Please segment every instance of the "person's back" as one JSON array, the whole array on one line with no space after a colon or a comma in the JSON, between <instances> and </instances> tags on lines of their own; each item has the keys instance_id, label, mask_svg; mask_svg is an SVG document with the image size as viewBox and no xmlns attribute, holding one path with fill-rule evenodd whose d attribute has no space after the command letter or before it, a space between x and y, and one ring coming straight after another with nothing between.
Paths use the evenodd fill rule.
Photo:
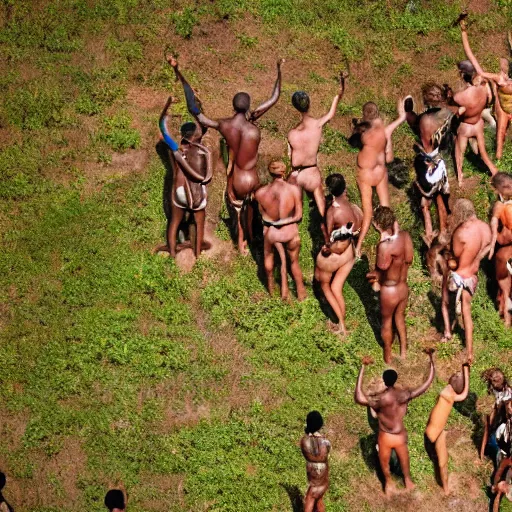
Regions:
<instances>
[{"instance_id":1,"label":"person's back","mask_svg":"<svg viewBox=\"0 0 512 512\"><path fill-rule=\"evenodd\" d=\"M248 121L243 113L237 113L232 118L219 120L219 130L225 139L229 147L233 151L234 157L234 162L237 168L241 170L251 170L255 168L258 157L258 149L261 137L259 128L252 123Z\"/></svg>"},{"instance_id":2,"label":"person's back","mask_svg":"<svg viewBox=\"0 0 512 512\"><path fill-rule=\"evenodd\" d=\"M404 390L393 387L388 387L383 393L379 395L375 402L371 401L371 407L376 411L380 430L393 434L398 434L404 431L403 419L406 413L410 394L408 390Z\"/></svg>"},{"instance_id":3,"label":"person's back","mask_svg":"<svg viewBox=\"0 0 512 512\"><path fill-rule=\"evenodd\" d=\"M256 193L256 198L263 210L264 215L268 220L275 221L288 217L292 217L295 213L295 190L297 187L282 180L274 180L271 184L261 187Z\"/></svg>"},{"instance_id":4,"label":"person's back","mask_svg":"<svg viewBox=\"0 0 512 512\"><path fill-rule=\"evenodd\" d=\"M435 149L435 145L439 145L443 137L449 128L449 124L453 114L448 108L434 108L428 110L420 116L419 123L419 132L422 145L425 150L430 153Z\"/></svg>"},{"instance_id":5,"label":"person's back","mask_svg":"<svg viewBox=\"0 0 512 512\"><path fill-rule=\"evenodd\" d=\"M452 250L454 255L458 260L457 273L463 278L468 278L477 273L481 260L485 254L481 254L482 250L491 243L492 236L490 226L484 222L475 217L471 217L459 226L457 228L453 234L452 239Z\"/></svg>"},{"instance_id":6,"label":"person's back","mask_svg":"<svg viewBox=\"0 0 512 512\"><path fill-rule=\"evenodd\" d=\"M381 243L390 245L387 248L390 254L391 262L387 269L382 269L382 284L389 282L395 283L395 284L407 282L407 276L409 267L412 262L412 258L410 256L413 252L413 247L412 240L408 232L404 231L399 231L395 239L389 239Z\"/></svg>"},{"instance_id":7,"label":"person's back","mask_svg":"<svg viewBox=\"0 0 512 512\"><path fill-rule=\"evenodd\" d=\"M317 161L317 155L321 139L323 126L319 120L308 115L304 115L303 119L296 127L289 131L288 135L288 139L291 149L291 161L292 167L306 166L311 165L316 165Z\"/></svg>"},{"instance_id":8,"label":"person's back","mask_svg":"<svg viewBox=\"0 0 512 512\"><path fill-rule=\"evenodd\" d=\"M358 166L364 169L372 169L378 165L385 166L385 153L387 141L384 124L381 118L377 118L371 121L371 126L361 134L361 138L362 148L357 158L357 162Z\"/></svg>"},{"instance_id":9,"label":"person's back","mask_svg":"<svg viewBox=\"0 0 512 512\"><path fill-rule=\"evenodd\" d=\"M462 107L466 107L461 117L462 122L469 124L474 124L481 120L481 115L487 104L488 96L486 81L471 86L464 90L455 94L454 101Z\"/></svg>"}]
</instances>

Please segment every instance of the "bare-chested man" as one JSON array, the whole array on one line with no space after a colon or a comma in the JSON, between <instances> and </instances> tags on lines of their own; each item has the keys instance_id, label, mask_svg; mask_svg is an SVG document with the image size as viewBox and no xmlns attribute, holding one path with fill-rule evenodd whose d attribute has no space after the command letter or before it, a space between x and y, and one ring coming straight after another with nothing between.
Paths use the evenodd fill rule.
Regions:
<instances>
[{"instance_id":1,"label":"bare-chested man","mask_svg":"<svg viewBox=\"0 0 512 512\"><path fill-rule=\"evenodd\" d=\"M167 237L167 245L158 247L154 252L168 251L173 258L176 254L177 234L180 224L186 211L192 211L196 225L195 256L199 257L203 245L205 220L205 210L207 203L207 197L206 184L212 179L212 162L210 150L200 143L204 132L195 122L185 123L181 128L181 145L173 140L169 133L167 124L170 117L169 108L174 99L170 96L160 116L160 129L164 140L172 153L171 162L173 173L172 187L170 200L171 210L171 218L168 224Z\"/></svg>"},{"instance_id":2,"label":"bare-chested man","mask_svg":"<svg viewBox=\"0 0 512 512\"><path fill-rule=\"evenodd\" d=\"M345 302L343 296L343 286L355 262L355 251L354 240L360 230L362 221L362 211L358 206L350 203L347 197L345 178L340 174L330 174L326 180L326 184L333 197L333 201L326 214L327 233L330 239L317 256L314 277L320 283L322 291L337 317L339 326L339 331L346 336L345 317Z\"/></svg>"},{"instance_id":3,"label":"bare-chested man","mask_svg":"<svg viewBox=\"0 0 512 512\"><path fill-rule=\"evenodd\" d=\"M189 112L196 117L202 126L214 128L219 131L226 141L229 149L229 161L227 171L228 176L227 180L226 199L236 212L239 250L243 255L248 253L246 240L252 238L252 224L253 214L251 200L253 194L259 185L259 181L256 167L258 156L258 150L261 137L260 130L254 123L278 101L281 88L281 65L285 59L280 59L277 64L277 78L272 95L270 98L251 112L250 107L250 95L244 92L237 93L233 99L233 106L235 113L232 117L217 120L213 120L205 116L196 95L186 81L182 79ZM176 69L177 61L171 57L168 62Z\"/></svg>"},{"instance_id":4,"label":"bare-chested man","mask_svg":"<svg viewBox=\"0 0 512 512\"><path fill-rule=\"evenodd\" d=\"M360 236L356 248L356 257L360 257L362 244L371 224L373 206L372 205L372 191L375 186L380 206L389 206L388 172L385 164L394 160L391 137L394 130L407 119L404 106L404 99L400 99L397 108L399 116L396 120L386 126L380 116L377 105L370 101L363 106L362 121L354 123L353 133L349 140L350 145L361 148L357 158L357 182L361 196L363 215L363 219Z\"/></svg>"},{"instance_id":5,"label":"bare-chested man","mask_svg":"<svg viewBox=\"0 0 512 512\"><path fill-rule=\"evenodd\" d=\"M264 226L264 263L269 293L272 294L274 289L274 248L276 248L281 260L281 299L289 299L286 257L284 245L290 259L290 269L296 285L298 299L303 300L306 296L302 273L299 263L300 239L298 225L302 218L302 194L300 188L285 181L284 176L287 168L282 161L276 161L269 164L268 169L273 179L272 183L258 189L255 194L255 198L258 202Z\"/></svg>"},{"instance_id":6,"label":"bare-chested man","mask_svg":"<svg viewBox=\"0 0 512 512\"><path fill-rule=\"evenodd\" d=\"M456 293L455 303L457 316L462 315L466 341L467 359L470 364L473 360L473 323L471 315L471 302L478 283L477 274L481 260L490 251L492 236L491 229L488 224L478 219L471 201L466 199L459 199L455 202L450 222L452 226L451 251L453 258L449 260L443 276L442 291L442 312L444 323L444 339L452 339L449 309L449 292Z\"/></svg>"},{"instance_id":7,"label":"bare-chested man","mask_svg":"<svg viewBox=\"0 0 512 512\"><path fill-rule=\"evenodd\" d=\"M331 447L330 442L319 432L323 425L323 419L321 415L318 411L311 411L306 418L306 423L305 434L301 440L301 447L302 453L306 460L307 477L309 485L304 501L304 512L325 512L325 505L323 502L323 497L328 488L329 482L329 475L328 458Z\"/></svg>"},{"instance_id":8,"label":"bare-chested man","mask_svg":"<svg viewBox=\"0 0 512 512\"><path fill-rule=\"evenodd\" d=\"M508 327L512 325L511 321L512 299L511 295L512 289L512 175L505 173L499 172L492 177L491 182L493 186L499 194L499 199L495 204L493 208L491 223L492 237L489 259L492 259L495 252L495 265L496 278L499 288L498 300L499 306L499 312ZM495 250L496 241L500 245L496 251Z\"/></svg>"},{"instance_id":9,"label":"bare-chested man","mask_svg":"<svg viewBox=\"0 0 512 512\"><path fill-rule=\"evenodd\" d=\"M433 231L430 210L432 200L436 200L441 235L446 231L447 216L449 212L448 202L450 193L446 165L440 151L451 135L451 127L453 115L457 108L447 105L447 86L442 87L434 83L428 83L422 88L423 98L426 109L422 114L416 114L413 110L413 102L411 97L405 100L406 117L409 125L419 138L421 144L414 146L417 155L414 161L414 166L416 173L416 185L421 195L421 206L424 219L425 231L424 241L429 248L437 233Z\"/></svg>"},{"instance_id":10,"label":"bare-chested man","mask_svg":"<svg viewBox=\"0 0 512 512\"><path fill-rule=\"evenodd\" d=\"M446 442L447 433L445 429L454 402L461 402L467 398L469 391L469 364L465 363L462 368L462 373L456 373L451 376L448 384L440 393L438 400L431 413L429 419L425 432L427 448L430 448L429 443L434 444L437 457L437 462L439 470L439 474L445 495L449 495L448 476L448 452Z\"/></svg>"},{"instance_id":11,"label":"bare-chested man","mask_svg":"<svg viewBox=\"0 0 512 512\"><path fill-rule=\"evenodd\" d=\"M340 85L339 92L334 98L329 112L320 118L314 118L309 114L310 104L310 99L307 93L303 91L296 91L292 97L292 104L301 114L301 122L288 133L288 144L292 167L292 171L288 182L297 184L309 194L313 195L320 215L324 219L325 211L325 200L322 180L317 161L317 155L321 139L323 126L329 122L335 115L338 104L343 95L345 75L341 74L340 79Z\"/></svg>"},{"instance_id":12,"label":"bare-chested man","mask_svg":"<svg viewBox=\"0 0 512 512\"><path fill-rule=\"evenodd\" d=\"M460 25L462 32L462 40L465 53L475 69L477 74L486 79L494 83L497 88L497 97L495 103L495 109L497 120L497 125L496 142L497 146L496 153L496 159L501 159L503 152L503 147L507 130L512 116L512 79L510 75L512 68L509 61L504 58L500 59L500 73L488 73L483 70L473 53L470 47L467 32L467 25L465 17L461 16ZM507 41L512 48L510 33Z\"/></svg>"},{"instance_id":13,"label":"bare-chested man","mask_svg":"<svg viewBox=\"0 0 512 512\"><path fill-rule=\"evenodd\" d=\"M407 346L407 337L405 321L405 310L407 306L409 291L407 280L408 269L413 260L413 247L412 240L408 232L400 230L391 208L380 206L375 209L373 224L380 234L380 239L377 246L377 256L375 270L368 273L367 277L375 291L380 291L380 305L382 318L381 335L384 346L384 361L390 365L392 354L392 345L394 336L393 329L393 319L396 326L400 342L400 356L405 359Z\"/></svg>"},{"instance_id":14,"label":"bare-chested man","mask_svg":"<svg viewBox=\"0 0 512 512\"><path fill-rule=\"evenodd\" d=\"M362 388L364 369L366 365L373 364L371 358L367 357L363 358L362 364L358 378L354 396L355 402L361 405L371 407L377 416L379 426L378 441L379 461L385 480L384 491L388 496L394 488L389 465L392 450L394 449L398 457L404 478L406 489L413 489L414 485L410 476L409 454L407 444L408 439L407 432L403 423L403 419L407 411L408 403L413 399L425 393L432 382L435 375L435 368L432 355L434 351L429 351L430 371L427 379L421 386L412 390L407 388L401 389L394 386L398 376L395 370L389 369L383 373L383 378L386 389L376 395L368 396L364 393Z\"/></svg>"},{"instance_id":15,"label":"bare-chested man","mask_svg":"<svg viewBox=\"0 0 512 512\"><path fill-rule=\"evenodd\" d=\"M462 186L463 180L463 161L469 138L476 138L478 150L483 161L489 169L492 175L499 171L490 159L485 148L484 127L484 122L482 117L482 113L487 106L489 93L486 80L480 75L476 75L472 81L472 86L455 94L454 101L459 107L458 114L461 122L458 128L455 146L455 157L459 186ZM460 23L464 35L465 31L466 23L463 18Z\"/></svg>"}]
</instances>

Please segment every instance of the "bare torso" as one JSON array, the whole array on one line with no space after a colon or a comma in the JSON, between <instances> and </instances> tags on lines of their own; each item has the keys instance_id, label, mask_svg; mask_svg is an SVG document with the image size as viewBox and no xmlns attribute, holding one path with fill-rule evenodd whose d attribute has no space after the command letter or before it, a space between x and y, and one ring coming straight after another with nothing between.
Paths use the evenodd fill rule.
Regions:
<instances>
[{"instance_id":1,"label":"bare torso","mask_svg":"<svg viewBox=\"0 0 512 512\"><path fill-rule=\"evenodd\" d=\"M476 124L482 120L481 116L483 111L486 107L488 99L488 91L486 82L481 83L483 84L468 87L468 88L455 94L454 99L455 102L466 109L464 113L461 116L462 123L472 125Z\"/></svg>"},{"instance_id":2,"label":"bare torso","mask_svg":"<svg viewBox=\"0 0 512 512\"><path fill-rule=\"evenodd\" d=\"M456 395L451 385L447 385L440 393L438 400L431 413L426 430L426 433L430 440L435 440L444 429L453 406Z\"/></svg>"},{"instance_id":3,"label":"bare torso","mask_svg":"<svg viewBox=\"0 0 512 512\"><path fill-rule=\"evenodd\" d=\"M371 183L372 186L376 186L382 178L381 173L386 172L385 163L385 153L387 142L384 123L379 117L371 122L371 127L362 133L361 138L362 148L359 153L357 158L357 162L359 174L364 174Z\"/></svg>"},{"instance_id":4,"label":"bare torso","mask_svg":"<svg viewBox=\"0 0 512 512\"><path fill-rule=\"evenodd\" d=\"M380 271L380 277L379 281L382 286L394 286L402 284L407 284L407 276L409 267L412 262L413 248L411 237L407 231L400 231L396 238L392 238L379 243L378 251L377 266Z\"/></svg>"},{"instance_id":5,"label":"bare torso","mask_svg":"<svg viewBox=\"0 0 512 512\"><path fill-rule=\"evenodd\" d=\"M291 152L291 161L292 167L315 165L316 167L317 161L317 156L322 134L322 124L316 119L305 114L303 119L296 127L289 131L288 136L288 141Z\"/></svg>"},{"instance_id":6,"label":"bare torso","mask_svg":"<svg viewBox=\"0 0 512 512\"><path fill-rule=\"evenodd\" d=\"M423 148L429 153L434 150L433 137L439 129L441 129L451 117L452 113L450 109L446 108L431 109L420 116L419 125L419 130L420 138Z\"/></svg>"},{"instance_id":7,"label":"bare torso","mask_svg":"<svg viewBox=\"0 0 512 512\"><path fill-rule=\"evenodd\" d=\"M301 447L302 453L306 460L306 465L307 475L310 486L315 487L327 487L328 481L328 458L331 447L330 442L325 438L317 434L303 436L301 440Z\"/></svg>"},{"instance_id":8,"label":"bare torso","mask_svg":"<svg viewBox=\"0 0 512 512\"><path fill-rule=\"evenodd\" d=\"M379 430L391 434L400 434L405 432L405 428L403 423L403 419L407 411L408 403L410 399L410 391L406 389L402 390L394 387L388 387L385 391L378 395L371 397L369 400L370 405L377 414Z\"/></svg>"}]
</instances>

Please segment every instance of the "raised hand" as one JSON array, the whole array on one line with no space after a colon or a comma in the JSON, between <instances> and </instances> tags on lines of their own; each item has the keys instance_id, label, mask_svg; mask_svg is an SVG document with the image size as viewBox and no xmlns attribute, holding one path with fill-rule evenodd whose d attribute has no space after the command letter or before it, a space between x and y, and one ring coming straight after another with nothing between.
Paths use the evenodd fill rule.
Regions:
<instances>
[{"instance_id":1,"label":"raised hand","mask_svg":"<svg viewBox=\"0 0 512 512\"><path fill-rule=\"evenodd\" d=\"M169 64L174 68L176 68L178 67L178 63L176 58L174 56L170 55L165 57L167 58L166 59Z\"/></svg>"},{"instance_id":2,"label":"raised hand","mask_svg":"<svg viewBox=\"0 0 512 512\"><path fill-rule=\"evenodd\" d=\"M373 360L370 356L364 356L362 359L362 364L365 366L373 364L374 361Z\"/></svg>"}]
</instances>

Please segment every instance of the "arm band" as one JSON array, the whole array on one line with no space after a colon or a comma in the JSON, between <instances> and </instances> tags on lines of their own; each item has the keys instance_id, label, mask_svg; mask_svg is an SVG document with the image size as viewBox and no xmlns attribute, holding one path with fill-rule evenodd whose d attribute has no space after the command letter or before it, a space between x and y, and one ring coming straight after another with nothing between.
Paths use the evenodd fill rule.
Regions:
<instances>
[{"instance_id":1,"label":"arm band","mask_svg":"<svg viewBox=\"0 0 512 512\"><path fill-rule=\"evenodd\" d=\"M165 142L173 152L178 150L179 146L171 137L168 132L166 126L165 122L166 120L166 116L163 116L160 120L159 125L161 133Z\"/></svg>"},{"instance_id":2,"label":"arm band","mask_svg":"<svg viewBox=\"0 0 512 512\"><path fill-rule=\"evenodd\" d=\"M192 89L188 83L183 83L183 86L187 104L187 107L190 113L195 116L199 115L201 112L200 108L197 106L196 99L195 95Z\"/></svg>"}]
</instances>

